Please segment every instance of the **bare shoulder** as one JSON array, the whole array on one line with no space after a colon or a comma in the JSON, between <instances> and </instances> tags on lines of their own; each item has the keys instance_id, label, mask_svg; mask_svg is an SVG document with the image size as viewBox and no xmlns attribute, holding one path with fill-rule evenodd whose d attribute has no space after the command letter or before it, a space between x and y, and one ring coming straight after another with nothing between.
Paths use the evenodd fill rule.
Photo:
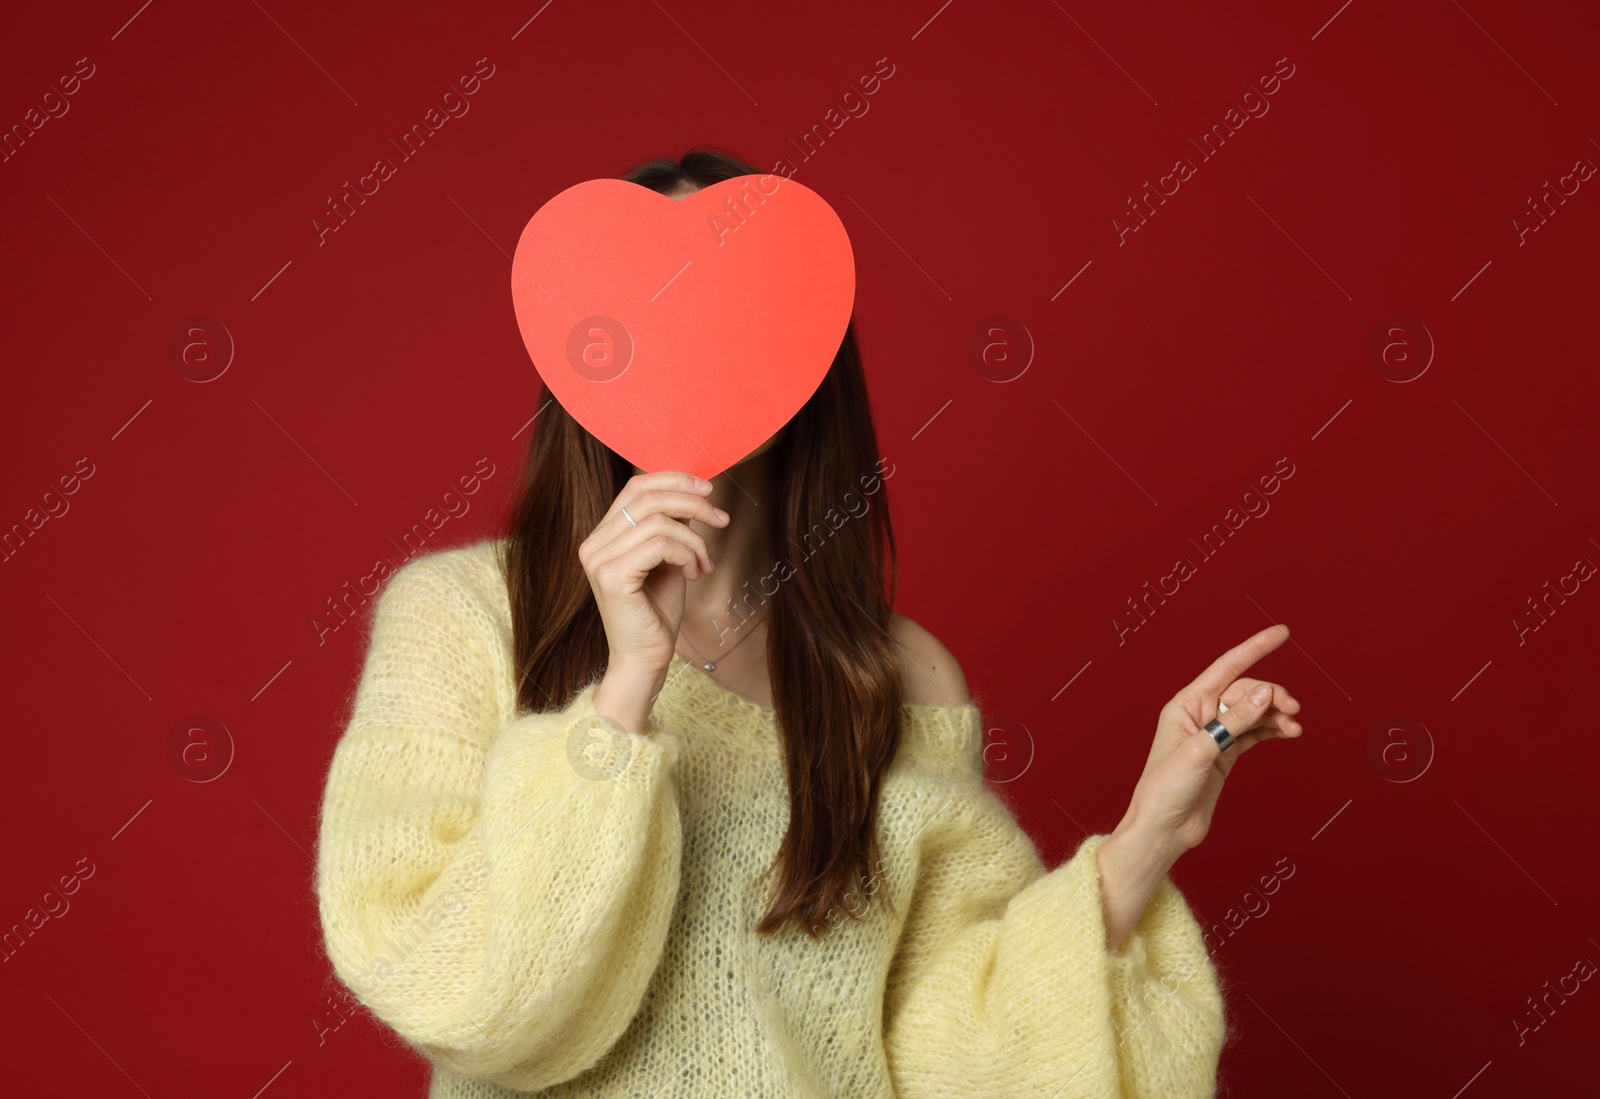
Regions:
<instances>
[{"instance_id":1,"label":"bare shoulder","mask_svg":"<svg viewBox=\"0 0 1600 1099\"><path fill-rule=\"evenodd\" d=\"M896 643L901 658L903 702L928 704L959 705L970 702L969 688L960 665L938 638L912 619L897 613L891 619L891 636Z\"/></svg>"}]
</instances>

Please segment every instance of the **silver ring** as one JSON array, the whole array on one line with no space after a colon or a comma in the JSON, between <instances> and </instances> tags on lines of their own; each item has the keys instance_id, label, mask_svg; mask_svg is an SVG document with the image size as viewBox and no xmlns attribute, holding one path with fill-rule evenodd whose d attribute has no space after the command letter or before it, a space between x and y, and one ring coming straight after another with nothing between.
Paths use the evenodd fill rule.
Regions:
<instances>
[{"instance_id":1,"label":"silver ring","mask_svg":"<svg viewBox=\"0 0 1600 1099\"><path fill-rule=\"evenodd\" d=\"M625 506L622 506L621 512L633 526L637 526L637 522L632 519Z\"/></svg>"},{"instance_id":2,"label":"silver ring","mask_svg":"<svg viewBox=\"0 0 1600 1099\"><path fill-rule=\"evenodd\" d=\"M1220 720L1213 719L1205 725L1205 731L1212 737L1217 744L1220 751L1225 751L1235 743L1234 738Z\"/></svg>"}]
</instances>

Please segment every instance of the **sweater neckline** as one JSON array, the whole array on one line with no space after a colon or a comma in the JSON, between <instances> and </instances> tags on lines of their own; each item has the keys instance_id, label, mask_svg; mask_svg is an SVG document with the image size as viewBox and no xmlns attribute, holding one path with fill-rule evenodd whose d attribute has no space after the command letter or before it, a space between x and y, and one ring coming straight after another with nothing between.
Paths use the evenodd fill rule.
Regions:
<instances>
[{"instance_id":1,"label":"sweater neckline","mask_svg":"<svg viewBox=\"0 0 1600 1099\"><path fill-rule=\"evenodd\" d=\"M903 746L921 757L929 753L961 768L976 766L981 774L983 727L981 708L975 700L963 703L901 702ZM719 683L701 668L674 651L663 693L680 683L680 703L702 716L729 719L724 729L741 741L752 734L761 742L776 750L776 706L751 700Z\"/></svg>"},{"instance_id":2,"label":"sweater neckline","mask_svg":"<svg viewBox=\"0 0 1600 1099\"><path fill-rule=\"evenodd\" d=\"M688 675L691 683L698 683L712 694L724 701L764 715L775 715L776 707L771 704L757 702L722 685L701 668L675 651L669 664L667 682L674 682L679 676ZM969 701L965 703L933 703L901 702L902 707L920 715L935 711L948 711L955 715L980 710L975 702Z\"/></svg>"},{"instance_id":3,"label":"sweater neckline","mask_svg":"<svg viewBox=\"0 0 1600 1099\"><path fill-rule=\"evenodd\" d=\"M704 670L675 651L669 663L667 682L671 683L685 677L690 686L698 686L712 696L720 699L723 703L735 705L746 711L751 711L766 716L775 716L776 710L775 706L754 701L718 683Z\"/></svg>"}]
</instances>

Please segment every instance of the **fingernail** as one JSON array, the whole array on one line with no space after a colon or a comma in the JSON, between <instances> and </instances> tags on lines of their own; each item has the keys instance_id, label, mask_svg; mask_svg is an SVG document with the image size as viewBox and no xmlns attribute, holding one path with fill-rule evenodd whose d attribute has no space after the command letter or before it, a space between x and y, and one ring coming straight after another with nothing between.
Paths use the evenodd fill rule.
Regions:
<instances>
[{"instance_id":1,"label":"fingernail","mask_svg":"<svg viewBox=\"0 0 1600 1099\"><path fill-rule=\"evenodd\" d=\"M698 489L702 491L708 491L713 486L707 481L697 477L695 483Z\"/></svg>"},{"instance_id":2,"label":"fingernail","mask_svg":"<svg viewBox=\"0 0 1600 1099\"><path fill-rule=\"evenodd\" d=\"M715 516L721 520L725 520L729 517L726 512L719 508L714 507L713 510Z\"/></svg>"},{"instance_id":3,"label":"fingernail","mask_svg":"<svg viewBox=\"0 0 1600 1099\"><path fill-rule=\"evenodd\" d=\"M1259 705L1265 702L1269 698L1271 691L1270 685L1265 684L1261 684L1252 690L1249 697L1252 704Z\"/></svg>"}]
</instances>

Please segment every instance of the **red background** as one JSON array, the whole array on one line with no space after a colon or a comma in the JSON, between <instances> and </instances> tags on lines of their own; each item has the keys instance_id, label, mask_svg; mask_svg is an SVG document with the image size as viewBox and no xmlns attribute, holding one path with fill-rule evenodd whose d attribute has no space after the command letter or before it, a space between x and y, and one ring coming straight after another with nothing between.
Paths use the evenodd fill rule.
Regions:
<instances>
[{"instance_id":1,"label":"red background","mask_svg":"<svg viewBox=\"0 0 1600 1099\"><path fill-rule=\"evenodd\" d=\"M470 510L429 533L428 549L483 538L512 485L537 387L509 305L506 256L537 205L565 186L711 141L769 171L785 159L841 213L857 251L857 317L904 565L899 607L947 642L1000 730L993 760L1050 862L1122 815L1162 703L1225 648L1277 620L1294 638L1257 668L1301 697L1306 737L1253 751L1227 784L1210 837L1173 874L1213 936L1240 1036L1224 1053L1222 1083L1235 1094L1505 1096L1569 1093L1594 1072L1578 1054L1600 1018L1600 984L1588 982L1518 1041L1529 998L1600 955L1591 799L1599 754L1589 702L1600 600L1587 581L1538 628L1524 601L1600 553L1595 466L1594 296L1600 179L1584 183L1518 241L1529 198L1599 153L1593 14L1509 3L1166 5L1152 13L1113 3L704 5L683 2L442 6L160 3L15 7L1 19L0 126L13 127L85 56L95 72L0 168L7 294L0 529L69 508L6 549L0 589L8 631L8 850L0 926L56 908L0 968L10 1091L118 1095L420 1094L427 1073L360 1017L339 1027L319 946L311 862L322 782L362 657L354 625L319 634L326 607L487 458ZM1396 315L1427 327L1438 349L1425 374L1402 384L1379 375L1368 348L1374 329ZM992 315L1026 327L1038 349L1022 377L998 384L968 358L968 338ZM232 334L232 364L211 382L180 374L167 344L197 314ZM198 718L227 728L228 770L200 783L170 758L169 739ZM409 161L390 145L483 57L494 73ZM1294 73L1210 160L1192 144L1283 58ZM1191 546L1283 458L1295 471L1211 560ZM1121 245L1112 218L1182 156L1199 169ZM399 171L320 244L313 219L379 156ZM795 147L883 57L894 71L808 160ZM1199 569L1120 645L1113 622L1182 555ZM1427 727L1431 757L1416 732L1374 763L1373 742L1398 717ZM58 880L93 865L60 911Z\"/></svg>"}]
</instances>

